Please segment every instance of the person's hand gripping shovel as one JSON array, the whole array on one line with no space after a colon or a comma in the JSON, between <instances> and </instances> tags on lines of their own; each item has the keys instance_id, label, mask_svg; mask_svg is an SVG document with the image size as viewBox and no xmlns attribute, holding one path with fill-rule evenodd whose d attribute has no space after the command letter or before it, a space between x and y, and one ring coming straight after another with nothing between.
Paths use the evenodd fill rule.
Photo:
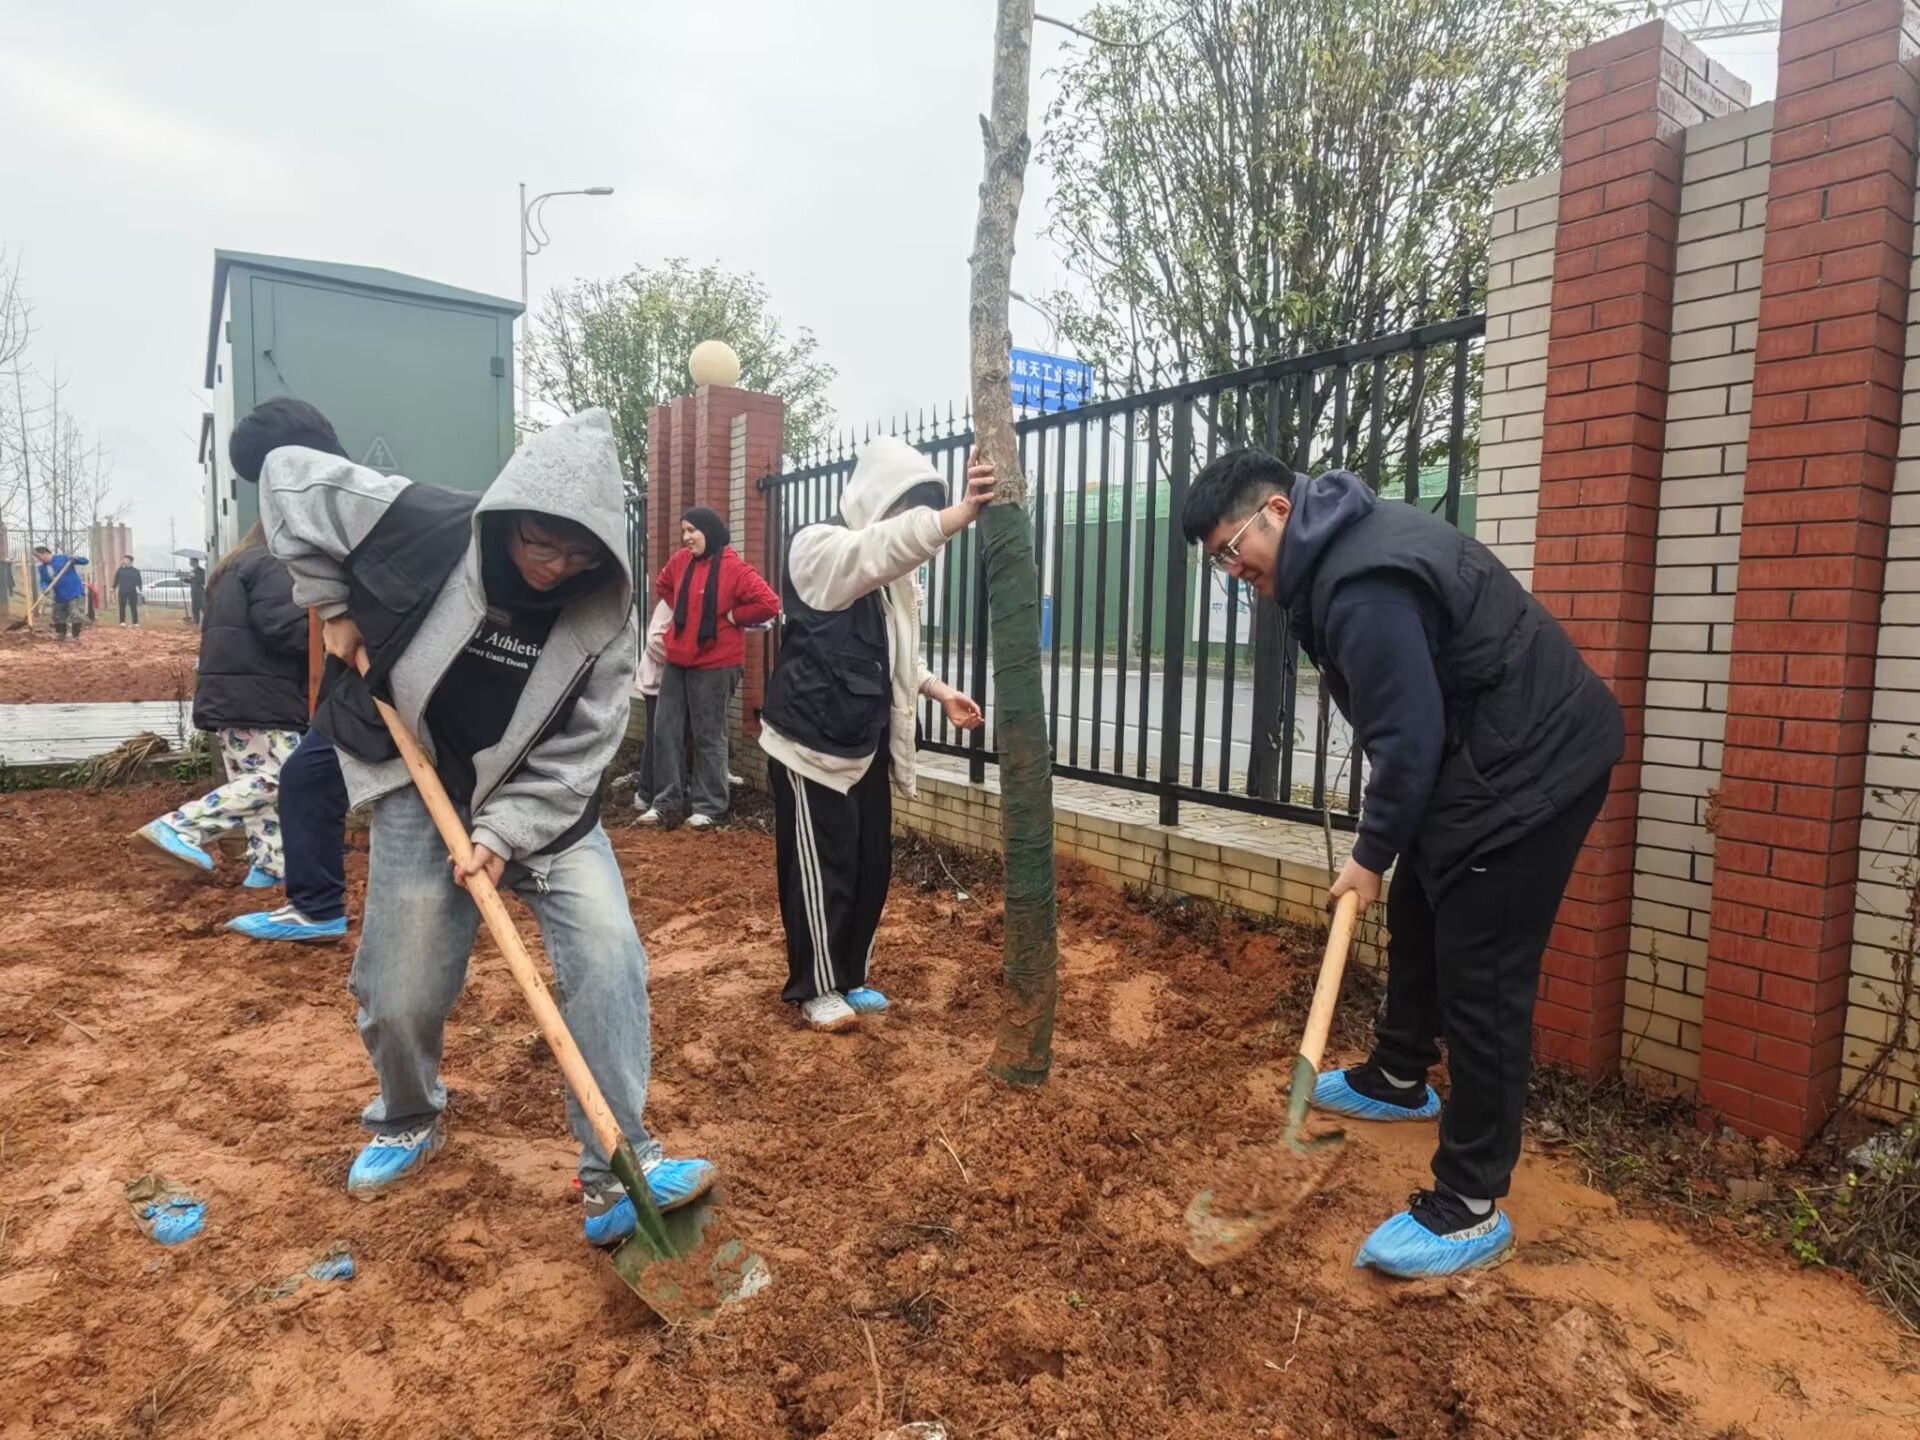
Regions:
<instances>
[{"instance_id":1,"label":"person's hand gripping shovel","mask_svg":"<svg viewBox=\"0 0 1920 1440\"><path fill-rule=\"evenodd\" d=\"M1227 1186L1209 1187L1196 1195L1186 1210L1189 1255L1203 1266L1212 1266L1242 1253L1280 1225L1327 1182L1343 1154L1344 1129L1306 1136L1306 1117L1325 1048L1360 907L1360 894L1351 890L1341 896L1335 911L1300 1046L1293 1064L1282 1148L1261 1153L1256 1166Z\"/></svg>"},{"instance_id":2,"label":"person's hand gripping shovel","mask_svg":"<svg viewBox=\"0 0 1920 1440\"><path fill-rule=\"evenodd\" d=\"M709 1247L704 1236L712 1217L710 1197L664 1214L655 1202L635 1155L591 1074L493 882L484 870L473 870L465 883L533 1014L538 1027L634 1207L637 1229L609 1257L619 1279L668 1324L679 1325L712 1317L725 1305L746 1299L772 1282L764 1260L736 1238ZM471 866L472 840L415 737L391 705L376 696L374 701L447 848L464 870ZM355 649L352 663L364 675L369 665L364 649Z\"/></svg>"}]
</instances>

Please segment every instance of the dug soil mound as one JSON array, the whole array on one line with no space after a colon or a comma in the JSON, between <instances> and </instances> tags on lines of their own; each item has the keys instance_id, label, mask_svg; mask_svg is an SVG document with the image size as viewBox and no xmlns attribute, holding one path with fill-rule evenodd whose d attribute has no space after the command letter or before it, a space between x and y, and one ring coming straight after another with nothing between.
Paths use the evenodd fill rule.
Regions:
<instances>
[{"instance_id":1,"label":"dug soil mound","mask_svg":"<svg viewBox=\"0 0 1920 1440\"><path fill-rule=\"evenodd\" d=\"M0 1437L654 1437L669 1440L879 1436L908 1421L940 1420L954 1440L1217 1440L1221 1437L1798 1437L1911 1440L1920 1408L1914 1349L1852 1283L1739 1241L1705 1240L1619 1209L1558 1159L1528 1155L1510 1205L1523 1243L1513 1264L1453 1283L1396 1284L1350 1268L1353 1246L1423 1178L1431 1126L1355 1126L1329 1185L1241 1258L1204 1270L1186 1255L1184 1210L1196 1190L1256 1171L1280 1127L1286 1066L1316 959L1313 937L1174 923L1071 871L1061 877L1063 996L1055 1075L1044 1089L1013 1093L982 1077L997 1009L998 893L897 883L874 961L894 1010L841 1037L804 1032L775 997L783 970L769 840L757 833L614 832L653 967L654 1079L650 1121L672 1153L710 1155L724 1174L725 1223L769 1261L773 1286L707 1329L664 1330L581 1241L559 1074L485 940L446 1037L453 1140L415 1185L368 1206L343 1194L370 1080L344 985L351 949L252 945L217 926L255 900L234 869L207 883L133 863L106 841L181 798L160 786L103 795L0 795L0 982ZM125 1182L152 1171L195 1187L209 1206L201 1237L161 1249L128 1216ZM354 1249L354 1279L286 1283L338 1240ZM1355 1009L1340 1026L1350 1047L1369 1018Z\"/></svg>"},{"instance_id":2,"label":"dug soil mound","mask_svg":"<svg viewBox=\"0 0 1920 1440\"><path fill-rule=\"evenodd\" d=\"M39 620L31 630L9 632L0 627L0 704L151 701L173 700L192 696L200 633L172 614L132 628L109 624L85 627L78 641L57 641Z\"/></svg>"}]
</instances>

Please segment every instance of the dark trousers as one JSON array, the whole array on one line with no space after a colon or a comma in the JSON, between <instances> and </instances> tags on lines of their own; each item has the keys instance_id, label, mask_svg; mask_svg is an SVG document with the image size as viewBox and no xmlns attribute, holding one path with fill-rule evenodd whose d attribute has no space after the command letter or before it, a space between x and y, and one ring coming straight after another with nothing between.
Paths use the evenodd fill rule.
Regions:
<instances>
[{"instance_id":1,"label":"dark trousers","mask_svg":"<svg viewBox=\"0 0 1920 1440\"><path fill-rule=\"evenodd\" d=\"M884 907L892 869L890 768L884 741L866 773L847 794L805 778L768 758L768 783L776 809L776 863L781 912L786 935L789 972L782 999L795 1004L831 991L844 992L865 985L874 936Z\"/></svg>"},{"instance_id":2,"label":"dark trousers","mask_svg":"<svg viewBox=\"0 0 1920 1440\"><path fill-rule=\"evenodd\" d=\"M739 667L691 668L669 663L663 669L661 691L652 718L658 724L659 745L652 747L657 793L652 797L654 806L669 818L687 813L719 818L730 808L730 794L726 780L728 706ZM691 739L692 765L687 764L687 741Z\"/></svg>"},{"instance_id":3,"label":"dark trousers","mask_svg":"<svg viewBox=\"0 0 1920 1440\"><path fill-rule=\"evenodd\" d=\"M139 624L139 610L140 598L137 593L121 593L118 598L118 618L123 623Z\"/></svg>"},{"instance_id":4,"label":"dark trousers","mask_svg":"<svg viewBox=\"0 0 1920 1440\"><path fill-rule=\"evenodd\" d=\"M331 920L345 915L344 830L349 800L335 750L328 737L311 728L281 768L279 780L279 813L284 849L286 901L309 920Z\"/></svg>"},{"instance_id":5,"label":"dark trousers","mask_svg":"<svg viewBox=\"0 0 1920 1440\"><path fill-rule=\"evenodd\" d=\"M658 704L658 695L644 695L643 699L645 714L645 736L642 755L636 777L636 796L643 810L651 805L656 789L656 716Z\"/></svg>"},{"instance_id":6,"label":"dark trousers","mask_svg":"<svg viewBox=\"0 0 1920 1440\"><path fill-rule=\"evenodd\" d=\"M1399 1080L1423 1077L1439 1058L1438 1037L1446 1039L1451 1088L1442 1116L1433 1170L1439 1182L1458 1194L1479 1199L1505 1196L1519 1155L1531 1060L1532 1022L1543 952L1581 845L1607 794L1604 780L1552 820L1519 841L1481 857L1440 896L1430 896L1404 860L1392 880L1387 909L1389 938L1387 1001L1371 1058Z\"/></svg>"}]
</instances>

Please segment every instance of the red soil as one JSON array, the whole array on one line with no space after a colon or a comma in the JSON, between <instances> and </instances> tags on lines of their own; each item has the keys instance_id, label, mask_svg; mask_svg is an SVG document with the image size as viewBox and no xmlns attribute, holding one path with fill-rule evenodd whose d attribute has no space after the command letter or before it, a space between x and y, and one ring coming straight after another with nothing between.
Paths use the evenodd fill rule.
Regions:
<instances>
[{"instance_id":1,"label":"red soil","mask_svg":"<svg viewBox=\"0 0 1920 1440\"><path fill-rule=\"evenodd\" d=\"M485 940L447 1037L453 1142L416 1185L370 1206L342 1191L370 1079L343 984L351 950L256 946L216 929L252 899L231 873L199 883L72 843L73 835L121 833L179 799L177 786L94 795L53 792L1 796L0 1044L0 1436L387 1437L871 1437L907 1420L943 1419L954 1438L1287 1437L1912 1437L1920 1407L1914 1346L1851 1282L1736 1241L1705 1240L1619 1210L1555 1159L1528 1154L1510 1206L1523 1243L1512 1265L1451 1284L1398 1285L1349 1268L1353 1245L1424 1177L1431 1128L1358 1126L1328 1188L1242 1259L1205 1271L1185 1255L1183 1211L1195 1189L1257 1165L1280 1125L1286 1064L1311 980L1312 947L1230 927L1203 942L1071 872L1062 883L1063 994L1056 1074L1043 1090L1015 1094L982 1078L997 1007L998 894L982 886L968 903L898 884L877 948L876 975L895 1011L839 1038L803 1032L774 998L782 968L769 841L754 832L614 834L653 963L655 1078L649 1121L674 1153L711 1155L725 1176L727 1222L771 1262L774 1286L705 1331L665 1331L580 1240L557 1072ZM197 1184L211 1201L205 1236L171 1251L144 1239L125 1212L123 1183L150 1170ZM262 1286L296 1271L338 1237L354 1244L358 1277L273 1298Z\"/></svg>"}]
</instances>

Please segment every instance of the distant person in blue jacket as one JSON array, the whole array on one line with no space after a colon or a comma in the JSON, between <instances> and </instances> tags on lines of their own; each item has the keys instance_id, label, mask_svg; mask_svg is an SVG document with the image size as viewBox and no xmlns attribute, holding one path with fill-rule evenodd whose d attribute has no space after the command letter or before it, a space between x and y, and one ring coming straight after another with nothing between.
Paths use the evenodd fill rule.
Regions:
<instances>
[{"instance_id":1,"label":"distant person in blue jacket","mask_svg":"<svg viewBox=\"0 0 1920 1440\"><path fill-rule=\"evenodd\" d=\"M87 610L87 588L78 570L89 563L85 557L56 553L49 546L39 545L33 551L38 563L38 580L42 591L52 589L50 604L52 625L57 639L79 638Z\"/></svg>"}]
</instances>

